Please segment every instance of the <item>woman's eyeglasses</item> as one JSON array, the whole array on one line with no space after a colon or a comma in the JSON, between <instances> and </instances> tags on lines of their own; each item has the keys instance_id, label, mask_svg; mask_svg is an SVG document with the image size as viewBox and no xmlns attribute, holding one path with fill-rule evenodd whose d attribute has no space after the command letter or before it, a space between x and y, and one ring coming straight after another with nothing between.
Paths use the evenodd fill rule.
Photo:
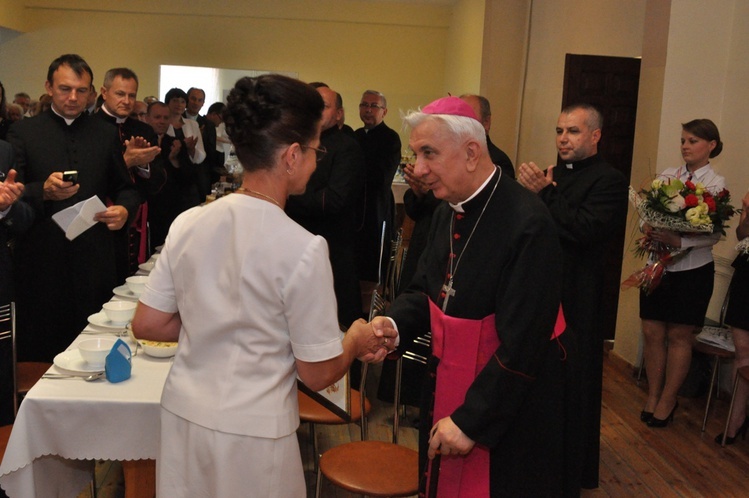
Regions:
<instances>
[{"instance_id":1,"label":"woman's eyeglasses","mask_svg":"<svg viewBox=\"0 0 749 498\"><path fill-rule=\"evenodd\" d=\"M318 163L324 158L327 153L327 149L323 146L321 146L318 148L313 147L306 145L302 145L301 147L305 149L311 149L315 151L316 155L316 160Z\"/></svg>"}]
</instances>

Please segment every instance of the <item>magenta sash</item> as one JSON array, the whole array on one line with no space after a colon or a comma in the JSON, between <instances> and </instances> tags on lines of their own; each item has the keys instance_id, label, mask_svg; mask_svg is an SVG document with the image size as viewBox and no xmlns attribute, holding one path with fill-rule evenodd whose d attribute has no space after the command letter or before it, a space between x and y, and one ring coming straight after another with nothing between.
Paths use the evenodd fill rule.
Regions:
<instances>
[{"instance_id":1,"label":"magenta sash","mask_svg":"<svg viewBox=\"0 0 749 498\"><path fill-rule=\"evenodd\" d=\"M444 314L440 308L430 300L430 311L432 334L432 354L441 360L437 368L433 423L451 415L464 401L467 391L479 373L493 356L500 343L496 330L494 313L480 320L455 318ZM437 490L437 497L464 498L489 498L490 453L488 448L477 443L466 456L440 456L439 475ZM561 306L551 338L552 340L561 335L566 326ZM431 482L432 469L430 464L426 481Z\"/></svg>"}]
</instances>

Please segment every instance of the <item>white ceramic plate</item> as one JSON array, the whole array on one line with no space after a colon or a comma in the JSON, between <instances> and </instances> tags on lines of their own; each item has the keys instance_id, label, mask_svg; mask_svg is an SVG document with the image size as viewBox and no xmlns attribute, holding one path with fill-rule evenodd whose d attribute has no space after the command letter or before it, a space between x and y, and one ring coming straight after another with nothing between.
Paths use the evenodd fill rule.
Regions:
<instances>
[{"instance_id":1,"label":"white ceramic plate","mask_svg":"<svg viewBox=\"0 0 749 498\"><path fill-rule=\"evenodd\" d=\"M163 347L165 346L159 346L149 345L147 341L140 340L139 343L143 349L146 354L153 357L164 358L172 357L176 354L177 346L175 342L173 346Z\"/></svg>"},{"instance_id":2,"label":"white ceramic plate","mask_svg":"<svg viewBox=\"0 0 749 498\"><path fill-rule=\"evenodd\" d=\"M114 295L129 300L137 301L140 297L132 293L127 285L122 285L113 289Z\"/></svg>"},{"instance_id":3,"label":"white ceramic plate","mask_svg":"<svg viewBox=\"0 0 749 498\"><path fill-rule=\"evenodd\" d=\"M151 272L153 269L155 265L155 260L153 261L150 260L143 263L139 264L138 268L146 272Z\"/></svg>"},{"instance_id":4,"label":"white ceramic plate","mask_svg":"<svg viewBox=\"0 0 749 498\"><path fill-rule=\"evenodd\" d=\"M119 324L115 324L110 321L107 316L103 310L99 312L89 316L88 319L89 324L98 327L109 330L116 330L120 331L124 330L127 324L125 323Z\"/></svg>"},{"instance_id":5,"label":"white ceramic plate","mask_svg":"<svg viewBox=\"0 0 749 498\"><path fill-rule=\"evenodd\" d=\"M59 353L53 360L54 365L59 368L69 372L83 374L103 372L105 368L97 367L93 367L83 360L77 348Z\"/></svg>"}]
</instances>

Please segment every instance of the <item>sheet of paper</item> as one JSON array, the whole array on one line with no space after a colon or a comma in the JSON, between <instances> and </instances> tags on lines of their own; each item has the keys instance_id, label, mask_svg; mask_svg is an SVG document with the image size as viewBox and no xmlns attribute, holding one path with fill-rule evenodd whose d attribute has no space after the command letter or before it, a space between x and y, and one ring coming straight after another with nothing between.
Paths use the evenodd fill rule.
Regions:
<instances>
[{"instance_id":1,"label":"sheet of paper","mask_svg":"<svg viewBox=\"0 0 749 498\"><path fill-rule=\"evenodd\" d=\"M94 215L99 212L105 211L106 207L96 195L90 198L80 202L53 215L52 218L64 231L68 240L73 240L98 222L94 220Z\"/></svg>"}]
</instances>

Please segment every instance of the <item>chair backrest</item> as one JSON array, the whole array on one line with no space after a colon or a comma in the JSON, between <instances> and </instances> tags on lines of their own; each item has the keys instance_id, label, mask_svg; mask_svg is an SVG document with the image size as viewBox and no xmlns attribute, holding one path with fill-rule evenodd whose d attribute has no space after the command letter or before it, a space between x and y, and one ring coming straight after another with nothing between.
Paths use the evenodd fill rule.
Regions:
<instances>
[{"instance_id":1,"label":"chair backrest","mask_svg":"<svg viewBox=\"0 0 749 498\"><path fill-rule=\"evenodd\" d=\"M12 391L10 395L12 399L10 404L13 408L13 417L17 414L18 409L17 386L17 376L16 347L15 332L16 328L15 307L15 303L11 303L0 306L0 343L10 354L11 360L9 364L3 366L9 370L8 376L11 380Z\"/></svg>"}]
</instances>

